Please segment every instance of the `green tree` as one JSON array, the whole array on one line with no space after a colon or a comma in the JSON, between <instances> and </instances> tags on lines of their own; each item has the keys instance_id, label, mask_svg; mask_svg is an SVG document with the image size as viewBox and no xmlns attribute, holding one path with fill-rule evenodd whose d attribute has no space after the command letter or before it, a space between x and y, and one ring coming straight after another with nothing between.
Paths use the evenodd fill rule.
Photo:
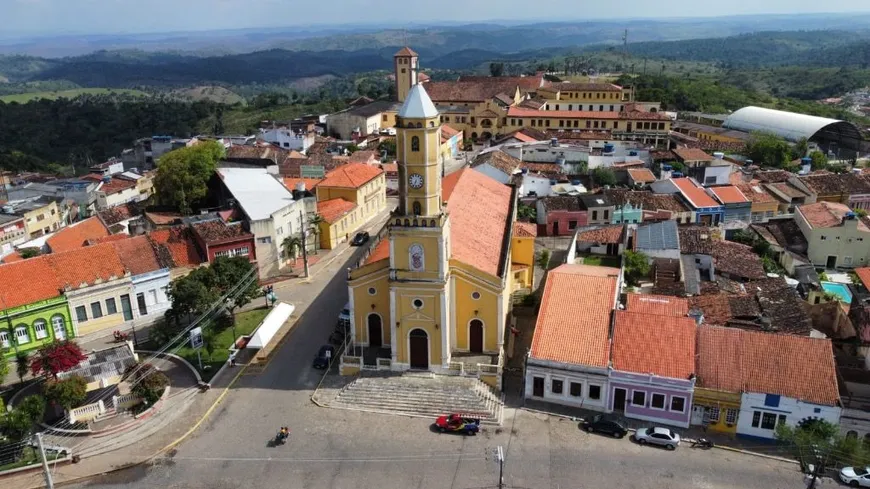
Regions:
<instances>
[{"instance_id":1,"label":"green tree","mask_svg":"<svg viewBox=\"0 0 870 489\"><path fill-rule=\"evenodd\" d=\"M533 223L536 218L536 207L532 206L526 204L520 203L517 209L517 214L518 218L526 220Z\"/></svg>"},{"instance_id":2,"label":"green tree","mask_svg":"<svg viewBox=\"0 0 870 489\"><path fill-rule=\"evenodd\" d=\"M616 177L612 169L603 167L599 167L592 170L592 177L594 181L597 185L604 186L612 186L616 184Z\"/></svg>"},{"instance_id":3,"label":"green tree","mask_svg":"<svg viewBox=\"0 0 870 489\"><path fill-rule=\"evenodd\" d=\"M147 363L130 366L125 377L133 385L131 392L142 399L148 404L154 404L160 397L165 389L170 383L168 377L157 369L152 364Z\"/></svg>"},{"instance_id":4,"label":"green tree","mask_svg":"<svg viewBox=\"0 0 870 489\"><path fill-rule=\"evenodd\" d=\"M23 382L23 379L27 374L30 368L29 354L26 352L16 352L15 358L16 364L16 372L19 378L19 382Z\"/></svg>"},{"instance_id":5,"label":"green tree","mask_svg":"<svg viewBox=\"0 0 870 489\"><path fill-rule=\"evenodd\" d=\"M285 258L288 259L295 258L301 246L301 241L300 237L295 235L286 237L282 242L282 250Z\"/></svg>"},{"instance_id":6,"label":"green tree","mask_svg":"<svg viewBox=\"0 0 870 489\"><path fill-rule=\"evenodd\" d=\"M551 255L549 249L544 249L539 252L536 262L539 268L545 270L548 268Z\"/></svg>"},{"instance_id":7,"label":"green tree","mask_svg":"<svg viewBox=\"0 0 870 489\"><path fill-rule=\"evenodd\" d=\"M794 145L791 149L791 160L798 159L807 156L808 148L808 142L807 138L800 138Z\"/></svg>"},{"instance_id":8,"label":"green tree","mask_svg":"<svg viewBox=\"0 0 870 489\"><path fill-rule=\"evenodd\" d=\"M819 151L814 151L809 154L809 156L811 159L811 169L815 171L816 170L822 170L826 169L828 165L828 161L827 157L823 152Z\"/></svg>"},{"instance_id":9,"label":"green tree","mask_svg":"<svg viewBox=\"0 0 870 489\"><path fill-rule=\"evenodd\" d=\"M396 141L393 137L389 139L386 139L379 143L378 147L379 157L382 156L383 152L386 152L386 156L387 160L396 158Z\"/></svg>"},{"instance_id":10,"label":"green tree","mask_svg":"<svg viewBox=\"0 0 870 489\"><path fill-rule=\"evenodd\" d=\"M186 276L173 280L167 289L167 294L172 304L171 308L165 313L169 322L176 323L184 317L203 313L215 302L220 298L219 292L216 286L217 278L210 267L202 267L196 269Z\"/></svg>"},{"instance_id":11,"label":"green tree","mask_svg":"<svg viewBox=\"0 0 870 489\"><path fill-rule=\"evenodd\" d=\"M225 302L231 315L235 309L245 306L260 294L255 267L246 257L237 256L235 257L219 257L208 267L213 270L215 278L215 285L220 296L229 295ZM236 287L247 282L246 287L240 288Z\"/></svg>"},{"instance_id":12,"label":"green tree","mask_svg":"<svg viewBox=\"0 0 870 489\"><path fill-rule=\"evenodd\" d=\"M489 66L490 73L492 77L498 77L503 76L505 67L504 63L500 63L492 62Z\"/></svg>"},{"instance_id":13,"label":"green tree","mask_svg":"<svg viewBox=\"0 0 870 489\"><path fill-rule=\"evenodd\" d=\"M87 396L87 382L82 376L74 375L66 379L60 380L51 380L46 382L43 386L43 393L48 401L61 406L67 410L80 406Z\"/></svg>"},{"instance_id":14,"label":"green tree","mask_svg":"<svg viewBox=\"0 0 870 489\"><path fill-rule=\"evenodd\" d=\"M45 411L45 401L43 397L39 395L34 395L26 398L4 417L0 421L0 425L4 434L13 442L20 442L29 436L32 432L35 425L43 418Z\"/></svg>"},{"instance_id":15,"label":"green tree","mask_svg":"<svg viewBox=\"0 0 870 489\"><path fill-rule=\"evenodd\" d=\"M641 252L625 251L623 258L624 262L624 268L626 280L629 285L636 286L642 278L648 277L651 267L647 255Z\"/></svg>"},{"instance_id":16,"label":"green tree","mask_svg":"<svg viewBox=\"0 0 870 489\"><path fill-rule=\"evenodd\" d=\"M791 147L785 140L771 133L757 132L752 134L746 150L748 156L756 164L763 166L779 168L784 168L788 166L791 160Z\"/></svg>"},{"instance_id":17,"label":"green tree","mask_svg":"<svg viewBox=\"0 0 870 489\"><path fill-rule=\"evenodd\" d=\"M161 203L177 207L183 214L190 214L195 204L207 196L207 184L217 168L217 164L224 154L224 147L216 141L210 141L172 151L160 157L154 184L157 196Z\"/></svg>"},{"instance_id":18,"label":"green tree","mask_svg":"<svg viewBox=\"0 0 870 489\"><path fill-rule=\"evenodd\" d=\"M316 254L319 247L320 226L324 221L321 215L315 213L311 218L310 216L308 223L309 223L310 231L314 238L313 240L315 253Z\"/></svg>"},{"instance_id":19,"label":"green tree","mask_svg":"<svg viewBox=\"0 0 870 489\"><path fill-rule=\"evenodd\" d=\"M2 384L9 372L9 364L4 354L0 353L0 384Z\"/></svg>"},{"instance_id":20,"label":"green tree","mask_svg":"<svg viewBox=\"0 0 870 489\"><path fill-rule=\"evenodd\" d=\"M35 257L40 255L42 253L38 247L28 247L19 249L19 254L23 259L27 259Z\"/></svg>"}]
</instances>

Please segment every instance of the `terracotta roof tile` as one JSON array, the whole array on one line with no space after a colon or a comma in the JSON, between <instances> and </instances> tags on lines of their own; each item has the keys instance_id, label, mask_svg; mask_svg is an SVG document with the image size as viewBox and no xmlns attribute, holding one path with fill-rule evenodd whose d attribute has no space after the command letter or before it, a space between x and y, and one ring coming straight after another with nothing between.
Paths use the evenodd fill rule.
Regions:
<instances>
[{"instance_id":1,"label":"terracotta roof tile","mask_svg":"<svg viewBox=\"0 0 870 489\"><path fill-rule=\"evenodd\" d=\"M317 186L322 187L358 188L384 173L378 166L370 165L359 163L349 163L327 172L326 177Z\"/></svg>"},{"instance_id":2,"label":"terracotta roof tile","mask_svg":"<svg viewBox=\"0 0 870 489\"><path fill-rule=\"evenodd\" d=\"M707 195L705 191L697 186L688 178L675 178L670 180L675 184L682 194L689 202L689 203L698 208L720 207L720 204Z\"/></svg>"},{"instance_id":3,"label":"terracotta roof tile","mask_svg":"<svg viewBox=\"0 0 870 489\"><path fill-rule=\"evenodd\" d=\"M851 210L846 204L823 201L812 204L803 205L798 207L798 211L809 224L812 228L831 228L841 225L843 219ZM870 232L863 219L858 221L858 231Z\"/></svg>"},{"instance_id":4,"label":"terracotta roof tile","mask_svg":"<svg viewBox=\"0 0 870 489\"><path fill-rule=\"evenodd\" d=\"M614 324L612 363L614 369L622 371L656 375L670 378L687 379L695 370L696 323L693 319L686 317L679 318L649 314L634 313L626 311L617 311Z\"/></svg>"},{"instance_id":5,"label":"terracotta roof tile","mask_svg":"<svg viewBox=\"0 0 870 489\"><path fill-rule=\"evenodd\" d=\"M0 288L0 310L23 306L31 303L56 297L61 295L61 285L49 262L43 256L11 263L0 265Z\"/></svg>"},{"instance_id":6,"label":"terracotta roof tile","mask_svg":"<svg viewBox=\"0 0 870 489\"><path fill-rule=\"evenodd\" d=\"M305 183L305 189L309 191L315 189L322 179L316 178L300 178L284 177L283 180L284 186L288 189L292 191L296 191L296 185L300 183Z\"/></svg>"},{"instance_id":7,"label":"terracotta roof tile","mask_svg":"<svg viewBox=\"0 0 870 489\"><path fill-rule=\"evenodd\" d=\"M614 244L618 244L623 242L624 224L607 226L582 232L577 235L577 242L601 243Z\"/></svg>"},{"instance_id":8,"label":"terracotta roof tile","mask_svg":"<svg viewBox=\"0 0 870 489\"><path fill-rule=\"evenodd\" d=\"M725 326L729 320L733 318L731 307L728 294L715 293L717 294L708 294L691 297L688 299L692 309L700 310L703 314L703 324L708 324L718 326Z\"/></svg>"},{"instance_id":9,"label":"terracotta roof tile","mask_svg":"<svg viewBox=\"0 0 870 489\"><path fill-rule=\"evenodd\" d=\"M534 333L531 349L531 358L571 364L607 367L610 355L609 335L611 314L614 305L619 269L567 264L551 270L548 274Z\"/></svg>"},{"instance_id":10,"label":"terracotta roof tile","mask_svg":"<svg viewBox=\"0 0 870 489\"><path fill-rule=\"evenodd\" d=\"M0 263L11 263L20 261L24 260L20 253L16 250L0 259Z\"/></svg>"},{"instance_id":11,"label":"terracotta roof tile","mask_svg":"<svg viewBox=\"0 0 870 489\"><path fill-rule=\"evenodd\" d=\"M171 262L172 268L177 267L194 267L199 265L204 262L197 247L193 233L187 226L179 226L170 228L160 229L147 234L148 237L157 249L158 257L162 263Z\"/></svg>"},{"instance_id":12,"label":"terracotta roof tile","mask_svg":"<svg viewBox=\"0 0 870 489\"><path fill-rule=\"evenodd\" d=\"M369 264L384 260L388 260L390 256L390 252L389 239L382 239L374 248L364 262L363 265Z\"/></svg>"},{"instance_id":13,"label":"terracotta roof tile","mask_svg":"<svg viewBox=\"0 0 870 489\"><path fill-rule=\"evenodd\" d=\"M580 204L580 200L575 196L549 196L541 199L543 206L546 211L555 211L559 210L572 211L579 211L584 210Z\"/></svg>"},{"instance_id":14,"label":"terracotta roof tile","mask_svg":"<svg viewBox=\"0 0 870 489\"><path fill-rule=\"evenodd\" d=\"M676 196L669 194L658 194L648 191L633 191L625 189L612 189L604 191L616 205L620 206L623 201L636 207L641 206L644 210L655 211L665 211L681 213L690 211Z\"/></svg>"},{"instance_id":15,"label":"terracotta roof tile","mask_svg":"<svg viewBox=\"0 0 870 489\"><path fill-rule=\"evenodd\" d=\"M543 174L558 179L559 177L564 175L564 169L561 165L553 163L538 163L522 162L520 167L531 172Z\"/></svg>"},{"instance_id":16,"label":"terracotta roof tile","mask_svg":"<svg viewBox=\"0 0 870 489\"><path fill-rule=\"evenodd\" d=\"M866 288L870 289L870 267L861 267L854 270Z\"/></svg>"},{"instance_id":17,"label":"terracotta roof tile","mask_svg":"<svg viewBox=\"0 0 870 489\"><path fill-rule=\"evenodd\" d=\"M442 124L441 127L442 136L447 138L448 139L449 139L455 135L460 133L461 131L457 130L446 124Z\"/></svg>"},{"instance_id":18,"label":"terracotta roof tile","mask_svg":"<svg viewBox=\"0 0 870 489\"><path fill-rule=\"evenodd\" d=\"M144 212L147 219L156 225L170 225L180 221L183 216L181 214L174 212Z\"/></svg>"},{"instance_id":19,"label":"terracotta roof tile","mask_svg":"<svg viewBox=\"0 0 870 489\"><path fill-rule=\"evenodd\" d=\"M648 294L636 294L632 293L627 295L626 311L634 313L647 314L664 316L683 317L687 317L689 308L688 300L681 298Z\"/></svg>"},{"instance_id":20,"label":"terracotta roof tile","mask_svg":"<svg viewBox=\"0 0 870 489\"><path fill-rule=\"evenodd\" d=\"M58 253L84 247L88 240L95 240L109 235L109 231L99 218L95 216L70 226L65 227L49 238L45 241L53 253Z\"/></svg>"},{"instance_id":21,"label":"terracotta roof tile","mask_svg":"<svg viewBox=\"0 0 870 489\"><path fill-rule=\"evenodd\" d=\"M99 192L105 193L106 195L110 195L121 192L125 190L135 188L136 186L136 182L119 178L112 178L107 182L103 182L99 190Z\"/></svg>"},{"instance_id":22,"label":"terracotta roof tile","mask_svg":"<svg viewBox=\"0 0 870 489\"><path fill-rule=\"evenodd\" d=\"M410 48L406 46L399 50L394 56L410 56L414 57L418 56L418 54Z\"/></svg>"},{"instance_id":23,"label":"terracotta roof tile","mask_svg":"<svg viewBox=\"0 0 870 489\"><path fill-rule=\"evenodd\" d=\"M808 196L807 193L790 184L786 182L779 182L777 183L772 183L766 184L766 187L773 189L778 191L790 199L797 198L802 198Z\"/></svg>"},{"instance_id":24,"label":"terracotta roof tile","mask_svg":"<svg viewBox=\"0 0 870 489\"><path fill-rule=\"evenodd\" d=\"M379 154L377 151L369 150L361 150L355 152L350 155L349 161L352 163L360 163L367 164L371 162L379 162Z\"/></svg>"},{"instance_id":25,"label":"terracotta roof tile","mask_svg":"<svg viewBox=\"0 0 870 489\"><path fill-rule=\"evenodd\" d=\"M710 255L715 259L715 269L717 273L725 273L731 276L749 280L766 278L766 276L761 259L749 246L734 242L716 240L710 242L711 246Z\"/></svg>"},{"instance_id":26,"label":"terracotta roof tile","mask_svg":"<svg viewBox=\"0 0 870 489\"><path fill-rule=\"evenodd\" d=\"M631 180L637 183L651 183L656 181L656 177L649 169L645 168L629 168L627 172Z\"/></svg>"},{"instance_id":27,"label":"terracotta roof tile","mask_svg":"<svg viewBox=\"0 0 870 489\"><path fill-rule=\"evenodd\" d=\"M766 171L759 171L754 174L754 178L758 180L762 183L783 183L788 181L788 180L795 175L784 170L768 170Z\"/></svg>"},{"instance_id":28,"label":"terracotta roof tile","mask_svg":"<svg viewBox=\"0 0 870 489\"><path fill-rule=\"evenodd\" d=\"M479 155L471 165L472 168L476 168L485 164L493 167L503 172L508 175L512 175L519 170L523 163L522 161L500 150L495 150Z\"/></svg>"},{"instance_id":29,"label":"terracotta roof tile","mask_svg":"<svg viewBox=\"0 0 870 489\"><path fill-rule=\"evenodd\" d=\"M710 191L716 196L718 200L724 204L733 204L750 202L749 200L738 187L728 185L730 186L711 187Z\"/></svg>"},{"instance_id":30,"label":"terracotta roof tile","mask_svg":"<svg viewBox=\"0 0 870 489\"><path fill-rule=\"evenodd\" d=\"M749 199L752 203L772 203L777 201L765 188L765 187L758 183L739 183L734 186L740 189L743 195Z\"/></svg>"},{"instance_id":31,"label":"terracotta roof tile","mask_svg":"<svg viewBox=\"0 0 870 489\"><path fill-rule=\"evenodd\" d=\"M113 243L104 243L60 253L53 253L43 257L53 269L58 281L62 286L77 290L82 284L93 285L97 280L106 281L124 277L126 270L122 263Z\"/></svg>"},{"instance_id":32,"label":"terracotta roof tile","mask_svg":"<svg viewBox=\"0 0 870 489\"><path fill-rule=\"evenodd\" d=\"M317 202L317 211L324 221L330 224L337 222L341 218L356 208L358 205L342 198L336 198Z\"/></svg>"},{"instance_id":33,"label":"terracotta roof tile","mask_svg":"<svg viewBox=\"0 0 870 489\"><path fill-rule=\"evenodd\" d=\"M715 159L702 150L697 148L690 148L680 147L672 150L675 155L682 161L703 161L707 162Z\"/></svg>"},{"instance_id":34,"label":"terracotta roof tile","mask_svg":"<svg viewBox=\"0 0 870 489\"><path fill-rule=\"evenodd\" d=\"M113 243L123 265L132 275L138 275L159 270L163 268L159 262L155 249L150 240L146 236L141 235Z\"/></svg>"},{"instance_id":35,"label":"terracotta roof tile","mask_svg":"<svg viewBox=\"0 0 870 489\"><path fill-rule=\"evenodd\" d=\"M209 245L213 245L228 242L248 239L253 240L253 235L244 229L240 222L231 224L226 223L221 220L214 220L191 224L191 227L194 233L199 236L202 241Z\"/></svg>"},{"instance_id":36,"label":"terracotta roof tile","mask_svg":"<svg viewBox=\"0 0 870 489\"><path fill-rule=\"evenodd\" d=\"M830 340L717 327L701 326L698 330L698 387L729 392L744 392L781 395L812 403L835 406L840 402L832 345Z\"/></svg>"},{"instance_id":37,"label":"terracotta roof tile","mask_svg":"<svg viewBox=\"0 0 870 489\"><path fill-rule=\"evenodd\" d=\"M870 193L870 183L859 176L851 173L836 174L830 173L817 173L798 177L809 187L819 195L842 194L866 194Z\"/></svg>"},{"instance_id":38,"label":"terracotta roof tile","mask_svg":"<svg viewBox=\"0 0 870 489\"><path fill-rule=\"evenodd\" d=\"M442 183L443 195L446 200L451 223L451 256L461 262L495 276L500 276L501 272L499 266L505 253L505 235L509 230L507 221L510 215L512 204L511 200L513 192L511 188L477 171L466 168L451 174L444 178Z\"/></svg>"},{"instance_id":39,"label":"terracotta roof tile","mask_svg":"<svg viewBox=\"0 0 870 489\"><path fill-rule=\"evenodd\" d=\"M135 204L129 203L102 210L98 212L99 216L106 225L110 226L118 223L122 221L136 217L139 215L138 209L136 208Z\"/></svg>"},{"instance_id":40,"label":"terracotta roof tile","mask_svg":"<svg viewBox=\"0 0 870 489\"><path fill-rule=\"evenodd\" d=\"M513 237L528 238L533 238L537 237L537 227L535 223L524 222L520 221L515 221L513 228Z\"/></svg>"},{"instance_id":41,"label":"terracotta roof tile","mask_svg":"<svg viewBox=\"0 0 870 489\"><path fill-rule=\"evenodd\" d=\"M112 242L124 240L128 239L132 236L122 233L118 233L120 234L115 234L96 239L91 239L86 241L86 245L90 246L102 243Z\"/></svg>"}]
</instances>

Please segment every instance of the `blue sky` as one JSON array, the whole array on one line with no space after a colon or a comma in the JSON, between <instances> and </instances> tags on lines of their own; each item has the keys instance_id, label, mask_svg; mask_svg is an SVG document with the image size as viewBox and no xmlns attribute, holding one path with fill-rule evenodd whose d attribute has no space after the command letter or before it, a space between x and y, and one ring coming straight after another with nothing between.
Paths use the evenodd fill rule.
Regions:
<instances>
[{"instance_id":1,"label":"blue sky","mask_svg":"<svg viewBox=\"0 0 870 489\"><path fill-rule=\"evenodd\" d=\"M46 34L79 33L134 33L286 26L312 24L373 23L423 23L438 21L481 21L493 19L520 20L540 20L546 16L542 13L536 19L528 17L528 10L535 11L538 4L524 0L470 0L458 3L427 0L146 0L0 0L3 29L9 31ZM553 20L571 20L637 17L698 17L771 13L870 12L870 0L729 0L721 2L709 2L694 0L622 0L615 2L592 0L548 0L544 3L550 11L559 13ZM461 13L462 18L450 18L452 12Z\"/></svg>"}]
</instances>

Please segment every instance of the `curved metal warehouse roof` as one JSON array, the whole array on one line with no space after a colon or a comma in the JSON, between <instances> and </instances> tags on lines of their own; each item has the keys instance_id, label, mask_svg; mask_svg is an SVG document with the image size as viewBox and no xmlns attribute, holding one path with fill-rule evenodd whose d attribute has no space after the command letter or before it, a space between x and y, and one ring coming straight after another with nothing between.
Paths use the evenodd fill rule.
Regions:
<instances>
[{"instance_id":1,"label":"curved metal warehouse roof","mask_svg":"<svg viewBox=\"0 0 870 489\"><path fill-rule=\"evenodd\" d=\"M789 141L796 142L802 138L809 139L821 132L829 133L831 139L850 138L861 139L860 132L854 124L844 121L759 107L751 106L737 110L727 117L723 123L723 127L746 132L759 131L769 132L784 138Z\"/></svg>"}]
</instances>

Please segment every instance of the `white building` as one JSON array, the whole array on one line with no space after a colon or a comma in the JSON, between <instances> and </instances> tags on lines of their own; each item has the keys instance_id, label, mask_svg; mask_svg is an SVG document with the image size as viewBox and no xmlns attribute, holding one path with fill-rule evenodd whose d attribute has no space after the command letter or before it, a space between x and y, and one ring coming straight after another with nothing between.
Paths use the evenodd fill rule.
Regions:
<instances>
[{"instance_id":1,"label":"white building","mask_svg":"<svg viewBox=\"0 0 870 489\"><path fill-rule=\"evenodd\" d=\"M776 394L743 393L741 397L741 408L738 416L737 431L738 435L769 439L775 439L775 429L777 425L784 423L790 426L796 426L805 420L818 419L827 421L835 425L839 424L842 408L838 405L832 406L803 401L797 398Z\"/></svg>"},{"instance_id":2,"label":"white building","mask_svg":"<svg viewBox=\"0 0 870 489\"><path fill-rule=\"evenodd\" d=\"M164 268L153 271L146 272L131 276L134 302L134 320L137 326L141 324L151 324L163 318L164 314L171 306L171 301L165 292L170 284L170 268Z\"/></svg>"},{"instance_id":3,"label":"white building","mask_svg":"<svg viewBox=\"0 0 870 489\"><path fill-rule=\"evenodd\" d=\"M285 267L282 244L286 238L294 235L301 236L301 230L308 229L308 218L304 199L295 200L292 192L264 169L232 168L221 168L217 170L224 187L228 193L223 200L233 199L235 203L244 213L249 223L251 232L255 237L256 254L259 271L261 278L273 276Z\"/></svg>"},{"instance_id":4,"label":"white building","mask_svg":"<svg viewBox=\"0 0 870 489\"><path fill-rule=\"evenodd\" d=\"M533 196L540 197L545 197L551 195L553 186L549 177L540 173L524 171L522 175L522 183L519 191L521 197Z\"/></svg>"},{"instance_id":5,"label":"white building","mask_svg":"<svg viewBox=\"0 0 870 489\"><path fill-rule=\"evenodd\" d=\"M295 150L305 153L314 142L315 138L313 133L307 133L294 131L286 126L281 128L276 128L260 129L260 133L258 139L278 146L287 150Z\"/></svg>"}]
</instances>

